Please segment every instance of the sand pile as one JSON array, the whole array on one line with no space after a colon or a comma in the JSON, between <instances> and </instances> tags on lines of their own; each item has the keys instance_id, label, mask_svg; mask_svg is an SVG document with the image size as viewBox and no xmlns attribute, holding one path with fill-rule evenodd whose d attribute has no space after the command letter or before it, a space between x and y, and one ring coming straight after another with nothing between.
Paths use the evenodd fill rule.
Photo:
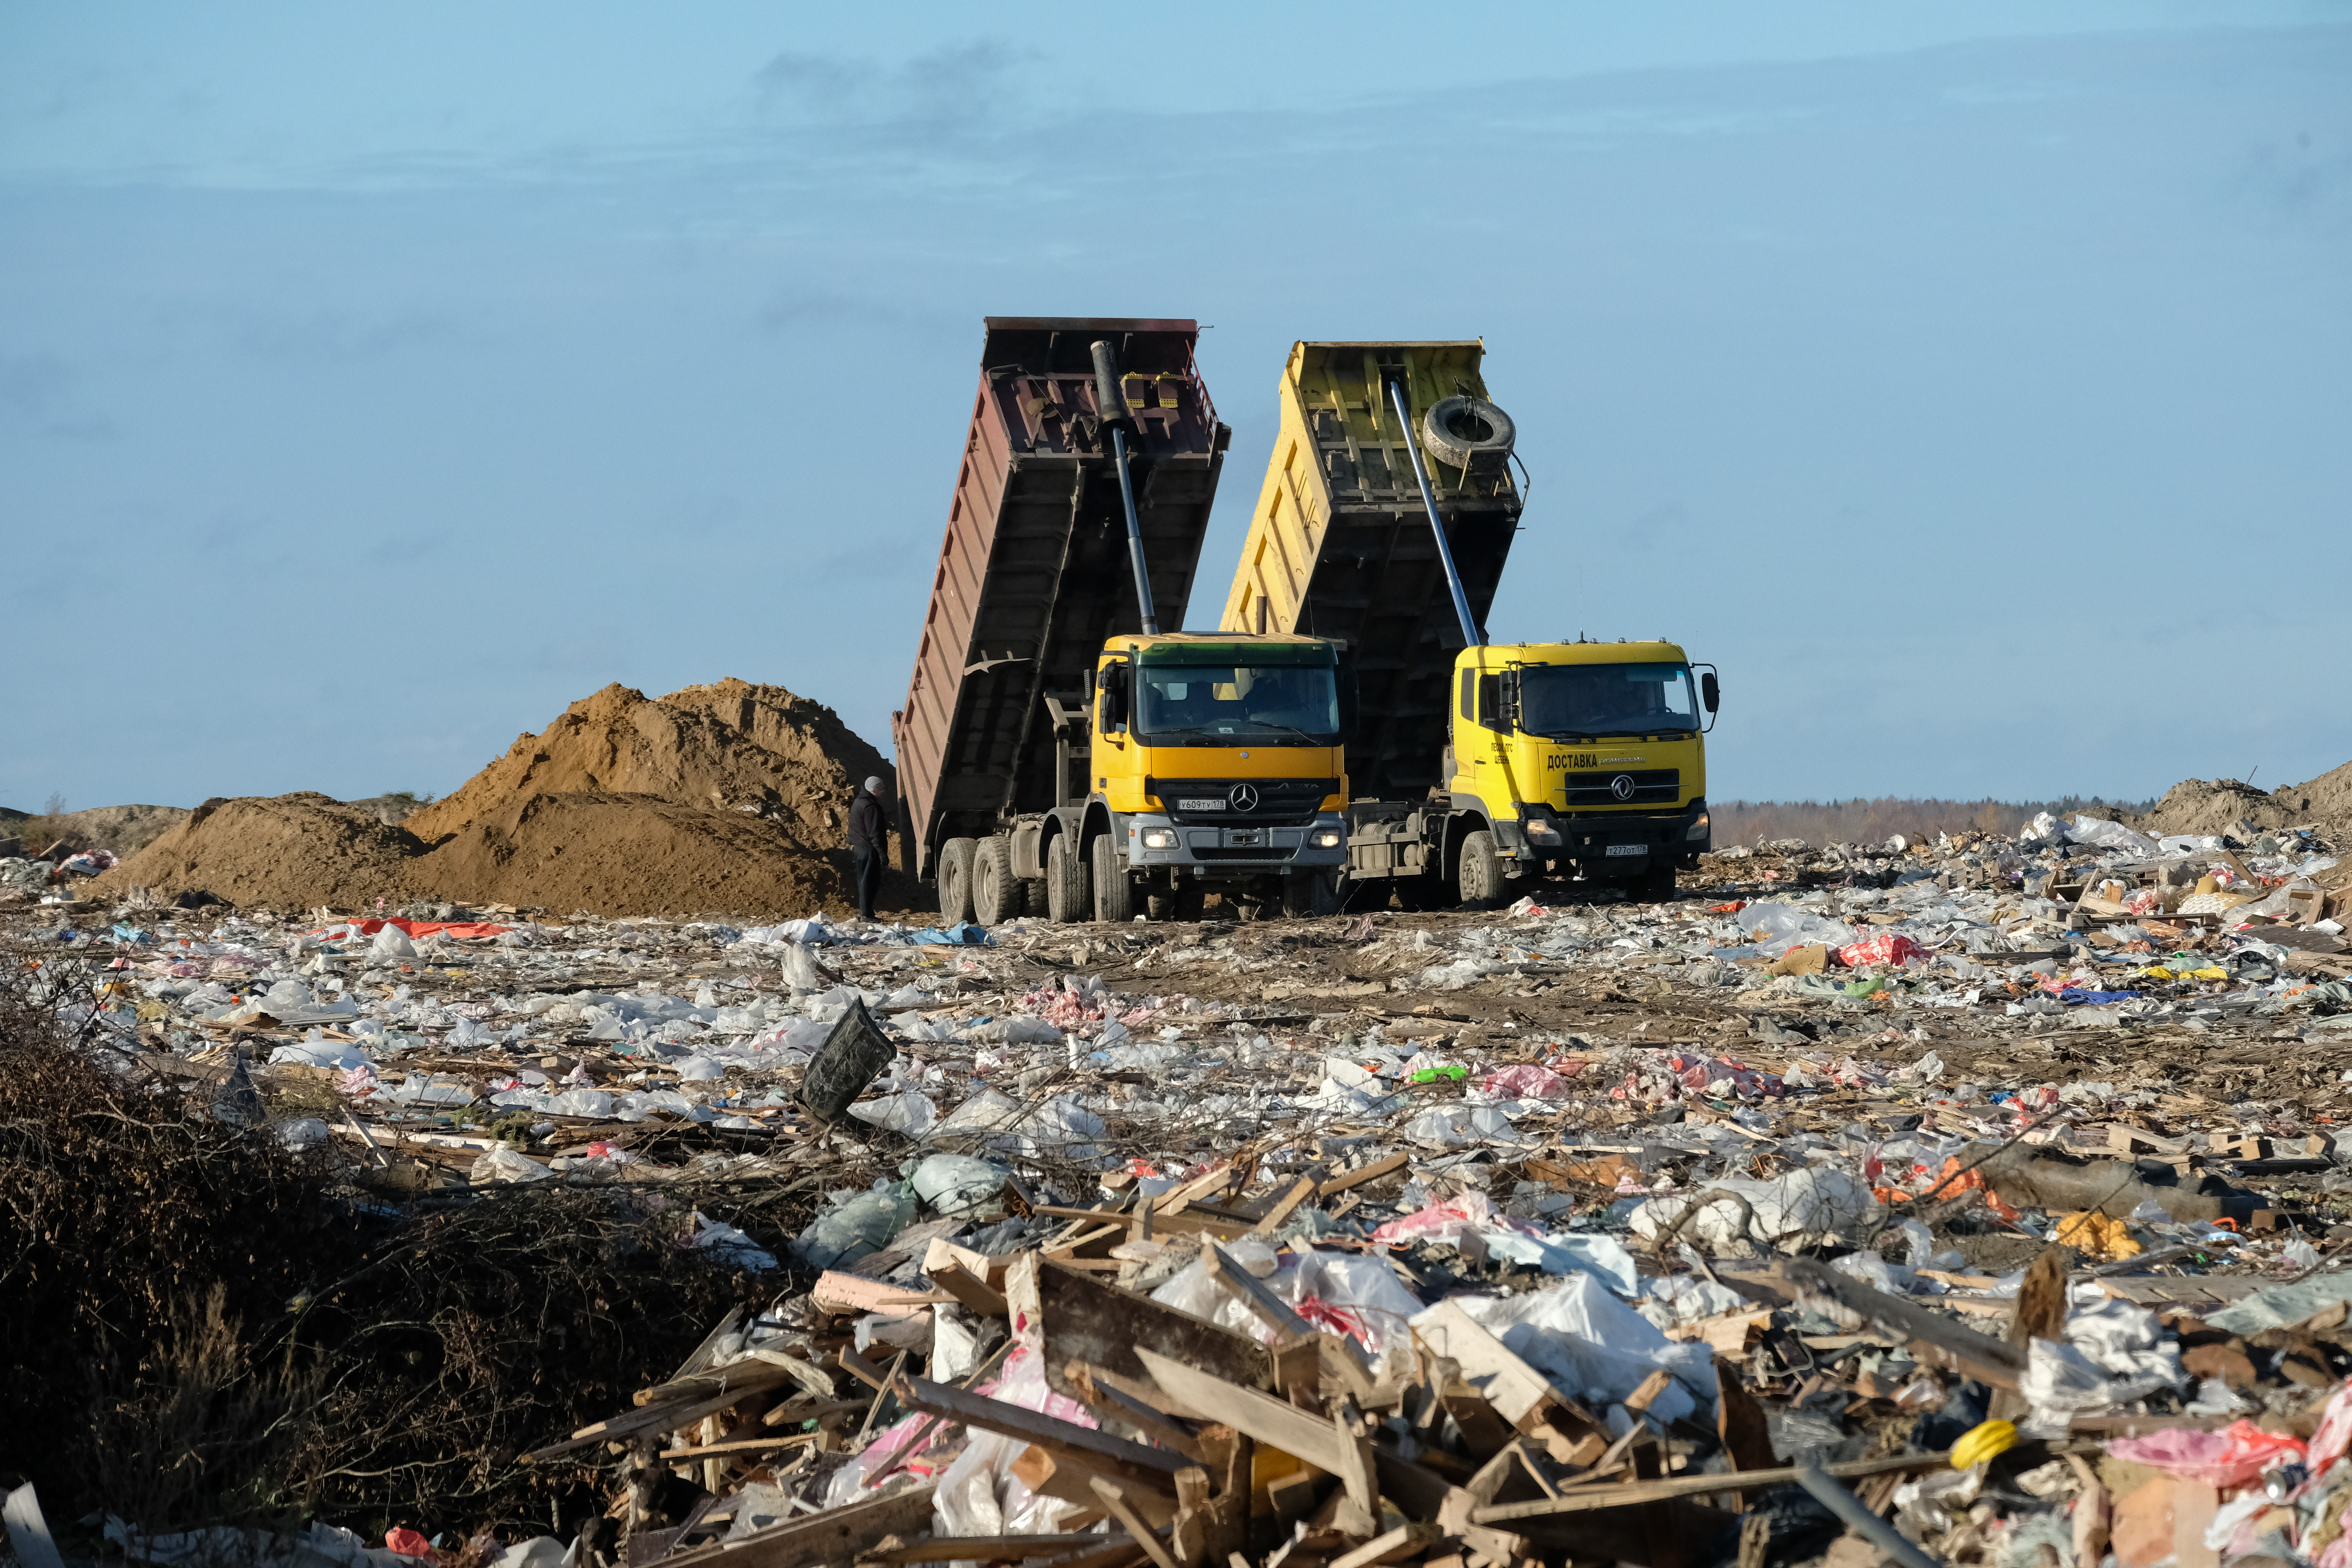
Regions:
<instances>
[{"instance_id":1,"label":"sand pile","mask_svg":"<svg viewBox=\"0 0 2352 1568\"><path fill-rule=\"evenodd\" d=\"M165 897L193 889L205 890L237 906L292 910L323 904L357 909L383 896L396 900L415 894L414 866L424 847L402 828L383 824L371 813L310 791L277 797L249 797L205 802L148 846L92 883L101 897L120 893L131 885L144 886Z\"/></svg>"},{"instance_id":2,"label":"sand pile","mask_svg":"<svg viewBox=\"0 0 2352 1568\"><path fill-rule=\"evenodd\" d=\"M879 752L848 729L831 710L776 687L730 680L688 688L656 700L615 683L572 705L540 735L521 734L505 754L449 796L417 812L403 824L428 845L478 821L503 816L534 796L592 793L648 795L678 805L720 810L753 807L812 847L846 848L845 805L864 778L891 773Z\"/></svg>"},{"instance_id":3,"label":"sand pile","mask_svg":"<svg viewBox=\"0 0 2352 1568\"><path fill-rule=\"evenodd\" d=\"M2241 820L2260 830L2315 825L2332 847L2352 847L2352 762L2312 780L2270 792L2239 780L2187 780L2174 785L2149 812L2125 817L2126 825L2150 836L2183 834L2223 835Z\"/></svg>"},{"instance_id":4,"label":"sand pile","mask_svg":"<svg viewBox=\"0 0 2352 1568\"><path fill-rule=\"evenodd\" d=\"M198 889L242 906L356 908L419 898L609 914L718 913L780 917L848 907L847 802L864 777L891 774L881 755L828 709L781 689L731 679L654 700L615 684L573 704L541 734L527 734L456 793L390 826L373 802L347 805L313 794L211 803L93 885L101 898L138 884L164 896Z\"/></svg>"}]
</instances>

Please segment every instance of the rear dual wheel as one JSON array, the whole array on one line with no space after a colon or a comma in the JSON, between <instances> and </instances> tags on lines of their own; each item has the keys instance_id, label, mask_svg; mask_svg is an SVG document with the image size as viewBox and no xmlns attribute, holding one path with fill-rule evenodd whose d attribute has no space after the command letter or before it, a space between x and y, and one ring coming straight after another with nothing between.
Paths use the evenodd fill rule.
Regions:
<instances>
[{"instance_id":1,"label":"rear dual wheel","mask_svg":"<svg viewBox=\"0 0 2352 1568\"><path fill-rule=\"evenodd\" d=\"M941 923L950 927L973 919L971 868L976 841L966 837L948 839L941 847L938 878Z\"/></svg>"},{"instance_id":2,"label":"rear dual wheel","mask_svg":"<svg viewBox=\"0 0 2352 1568\"><path fill-rule=\"evenodd\" d=\"M1055 923L1076 923L1092 918L1088 867L1066 833L1057 833L1048 847L1045 883L1046 919Z\"/></svg>"},{"instance_id":3,"label":"rear dual wheel","mask_svg":"<svg viewBox=\"0 0 2352 1568\"><path fill-rule=\"evenodd\" d=\"M1096 838L1091 846L1090 865L1096 919L1108 922L1127 923L1133 917L1133 888L1127 869L1118 860L1116 840L1107 833Z\"/></svg>"},{"instance_id":4,"label":"rear dual wheel","mask_svg":"<svg viewBox=\"0 0 2352 1568\"><path fill-rule=\"evenodd\" d=\"M978 842L971 857L971 887L973 921L984 927L992 927L1025 913L1025 889L1013 872L1009 836L996 835Z\"/></svg>"}]
</instances>

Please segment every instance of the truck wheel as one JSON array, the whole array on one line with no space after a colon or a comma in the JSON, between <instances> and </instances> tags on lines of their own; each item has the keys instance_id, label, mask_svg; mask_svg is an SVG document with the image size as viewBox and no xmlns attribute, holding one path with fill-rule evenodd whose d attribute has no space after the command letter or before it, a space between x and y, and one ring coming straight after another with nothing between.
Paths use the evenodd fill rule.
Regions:
<instances>
[{"instance_id":1,"label":"truck wheel","mask_svg":"<svg viewBox=\"0 0 2352 1568\"><path fill-rule=\"evenodd\" d=\"M1337 875L1320 871L1286 873L1283 886L1283 914L1289 918L1315 918L1337 914L1341 902Z\"/></svg>"},{"instance_id":2,"label":"truck wheel","mask_svg":"<svg viewBox=\"0 0 2352 1568\"><path fill-rule=\"evenodd\" d=\"M1661 902L1672 900L1676 892L1675 870L1672 861L1662 856L1653 855L1640 879L1638 891L1644 902Z\"/></svg>"},{"instance_id":3,"label":"truck wheel","mask_svg":"<svg viewBox=\"0 0 2352 1568\"><path fill-rule=\"evenodd\" d=\"M941 849L938 878L941 925L949 927L972 919L971 868L975 842L967 837L948 839Z\"/></svg>"},{"instance_id":4,"label":"truck wheel","mask_svg":"<svg viewBox=\"0 0 2352 1568\"><path fill-rule=\"evenodd\" d=\"M1092 918L1087 867L1075 850L1068 834L1060 832L1052 840L1046 856L1045 917L1054 923L1075 923Z\"/></svg>"},{"instance_id":5,"label":"truck wheel","mask_svg":"<svg viewBox=\"0 0 2352 1568\"><path fill-rule=\"evenodd\" d=\"M1043 878L1022 879L1019 884L1022 896L1022 907L1014 912L1043 919L1046 913L1048 900L1046 882Z\"/></svg>"},{"instance_id":6,"label":"truck wheel","mask_svg":"<svg viewBox=\"0 0 2352 1568\"><path fill-rule=\"evenodd\" d=\"M1108 833L1096 838L1091 847L1091 873L1096 919L1108 922L1125 923L1132 919L1132 886L1126 869L1118 859L1116 840Z\"/></svg>"},{"instance_id":7,"label":"truck wheel","mask_svg":"<svg viewBox=\"0 0 2352 1568\"><path fill-rule=\"evenodd\" d=\"M1458 875L1461 900L1465 905L1475 908L1488 906L1502 893L1504 879L1492 832L1482 828L1465 837L1461 850Z\"/></svg>"},{"instance_id":8,"label":"truck wheel","mask_svg":"<svg viewBox=\"0 0 2352 1568\"><path fill-rule=\"evenodd\" d=\"M1009 837L998 835L978 841L972 858L971 883L974 922L991 928L1018 916L1024 902L1020 884L1012 873Z\"/></svg>"}]
</instances>

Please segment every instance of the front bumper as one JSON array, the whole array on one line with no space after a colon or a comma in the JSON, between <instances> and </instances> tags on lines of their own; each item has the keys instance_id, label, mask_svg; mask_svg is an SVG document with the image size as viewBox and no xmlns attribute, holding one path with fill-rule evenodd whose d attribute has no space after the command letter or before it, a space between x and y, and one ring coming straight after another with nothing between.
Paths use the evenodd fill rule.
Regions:
<instances>
[{"instance_id":1,"label":"front bumper","mask_svg":"<svg viewBox=\"0 0 2352 1568\"><path fill-rule=\"evenodd\" d=\"M1528 812L1529 820L1552 829L1551 837L1531 832L1522 823L1496 824L1496 845L1516 858L1567 860L1591 870L1636 871L1661 858L1680 866L1692 866L1711 846L1711 824L1704 799L1674 813L1609 812L1570 813L1538 807Z\"/></svg>"},{"instance_id":2,"label":"front bumper","mask_svg":"<svg viewBox=\"0 0 2352 1568\"><path fill-rule=\"evenodd\" d=\"M1181 826L1165 815L1140 813L1115 819L1115 830L1121 833L1129 866L1135 869L1167 868L1193 868L1199 876L1337 868L1347 864L1346 826L1338 813L1320 814L1306 824L1256 827Z\"/></svg>"}]
</instances>

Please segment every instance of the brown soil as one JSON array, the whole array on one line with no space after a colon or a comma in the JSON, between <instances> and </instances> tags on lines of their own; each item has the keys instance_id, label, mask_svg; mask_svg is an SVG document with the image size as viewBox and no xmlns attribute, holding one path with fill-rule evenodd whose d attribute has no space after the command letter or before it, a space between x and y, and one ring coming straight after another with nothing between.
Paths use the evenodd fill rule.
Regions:
<instances>
[{"instance_id":1,"label":"brown soil","mask_svg":"<svg viewBox=\"0 0 2352 1568\"><path fill-rule=\"evenodd\" d=\"M710 686L689 687L656 700L615 683L572 705L540 735L520 735L507 752L451 795L415 813L403 824L428 844L509 811L536 795L604 793L653 796L678 805L726 811L750 805L780 823L793 838L811 847L846 848L845 805L866 776L891 777L881 753L849 730L831 710L779 688L730 679Z\"/></svg>"},{"instance_id":2,"label":"brown soil","mask_svg":"<svg viewBox=\"0 0 2352 1568\"><path fill-rule=\"evenodd\" d=\"M2268 792L2237 780L2186 780L2173 786L2150 812L2125 818L2126 825L2151 836L2176 834L2221 835L2242 819L2261 829L2315 825L2332 847L2352 844L2352 762L2310 781Z\"/></svg>"},{"instance_id":3,"label":"brown soil","mask_svg":"<svg viewBox=\"0 0 2352 1568\"><path fill-rule=\"evenodd\" d=\"M199 888L238 906L292 910L325 905L357 909L384 896L397 901L415 888L414 865L423 847L407 831L378 821L373 814L311 791L274 797L247 797L206 804L91 885L104 897L136 884L165 896Z\"/></svg>"},{"instance_id":4,"label":"brown soil","mask_svg":"<svg viewBox=\"0 0 2352 1568\"><path fill-rule=\"evenodd\" d=\"M418 869L445 897L545 908L559 916L580 909L604 915L724 912L772 919L803 916L821 907L845 908L850 890L846 849L813 849L794 837L786 825L736 812L708 810L637 793L532 795L461 829L425 855Z\"/></svg>"},{"instance_id":5,"label":"brown soil","mask_svg":"<svg viewBox=\"0 0 2352 1568\"><path fill-rule=\"evenodd\" d=\"M199 889L243 907L354 909L417 898L605 914L708 912L776 917L847 908L846 803L866 776L890 777L889 765L829 709L780 689L731 679L654 700L615 684L573 704L540 735L528 734L453 795L389 826L371 804L348 805L314 793L209 803L92 885L101 898L141 885L163 896Z\"/></svg>"}]
</instances>

